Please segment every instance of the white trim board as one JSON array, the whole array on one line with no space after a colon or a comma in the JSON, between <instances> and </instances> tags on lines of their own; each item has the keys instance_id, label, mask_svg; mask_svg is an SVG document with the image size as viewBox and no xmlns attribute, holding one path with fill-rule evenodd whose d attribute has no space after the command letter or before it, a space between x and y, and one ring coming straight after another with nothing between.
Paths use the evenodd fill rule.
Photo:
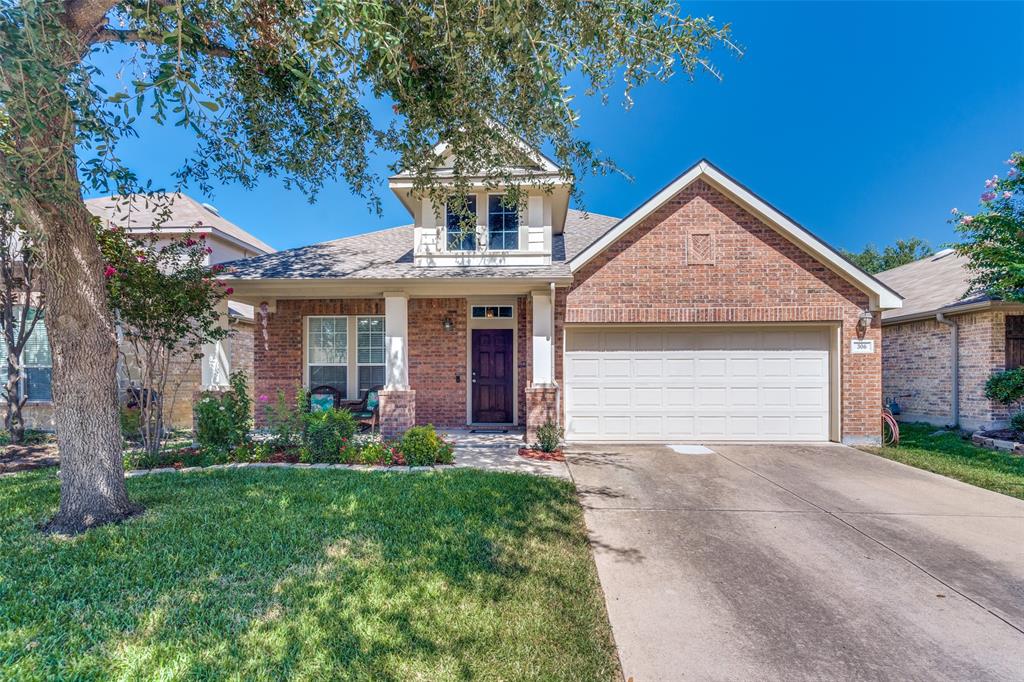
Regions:
<instances>
[{"instance_id":1,"label":"white trim board","mask_svg":"<svg viewBox=\"0 0 1024 682\"><path fill-rule=\"evenodd\" d=\"M832 248L706 160L701 160L661 190L585 249L569 261L570 271L575 272L684 189L697 180L704 180L760 219L817 260L869 295L873 311L902 308L902 297L882 283L844 258Z\"/></svg>"}]
</instances>

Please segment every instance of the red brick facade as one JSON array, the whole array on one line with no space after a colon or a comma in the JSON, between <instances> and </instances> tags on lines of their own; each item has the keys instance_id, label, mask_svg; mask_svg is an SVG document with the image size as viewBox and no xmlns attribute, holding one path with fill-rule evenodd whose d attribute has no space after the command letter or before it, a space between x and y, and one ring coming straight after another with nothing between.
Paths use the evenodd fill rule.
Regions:
<instances>
[{"instance_id":1,"label":"red brick facade","mask_svg":"<svg viewBox=\"0 0 1024 682\"><path fill-rule=\"evenodd\" d=\"M556 381L561 386L565 325L583 323L763 323L814 322L841 327L841 436L847 443L879 439L882 397L880 329L877 318L866 331L857 330L858 317L869 304L868 296L709 185L699 181L684 190L579 271L571 288L557 290L555 308ZM467 298L409 299L409 378L416 423L431 423L443 428L464 427L467 422L467 365L469 332ZM343 300L280 300L268 323L269 351L255 343L256 393L272 395L279 387L289 393L303 380L303 316L384 314L383 299L347 299ZM564 424L564 408L557 389L530 386L532 305L528 296L516 297L516 362L518 421L532 431L553 414ZM877 351L870 354L850 354L850 341L857 338L874 339ZM400 408L408 414L408 400Z\"/></svg>"},{"instance_id":2,"label":"red brick facade","mask_svg":"<svg viewBox=\"0 0 1024 682\"><path fill-rule=\"evenodd\" d=\"M881 335L877 318L864 335L857 331L858 316L869 304L868 296L706 183L699 180L683 190L575 274L564 314L567 323L743 323L824 322L842 326L842 438L851 442L877 440L880 434L881 384ZM876 340L876 353L850 355L850 340L861 337ZM699 259L688 258L687 247L689 235L700 234L702 250Z\"/></svg>"}]
</instances>

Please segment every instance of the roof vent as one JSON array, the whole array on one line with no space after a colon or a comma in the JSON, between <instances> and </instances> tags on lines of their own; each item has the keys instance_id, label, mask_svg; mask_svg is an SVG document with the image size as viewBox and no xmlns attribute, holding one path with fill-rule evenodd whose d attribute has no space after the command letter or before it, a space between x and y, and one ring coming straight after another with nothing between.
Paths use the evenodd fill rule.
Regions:
<instances>
[{"instance_id":1,"label":"roof vent","mask_svg":"<svg viewBox=\"0 0 1024 682\"><path fill-rule=\"evenodd\" d=\"M934 262L952 254L955 253L955 250L951 248L947 248L939 251L934 254L931 260Z\"/></svg>"},{"instance_id":2,"label":"roof vent","mask_svg":"<svg viewBox=\"0 0 1024 682\"><path fill-rule=\"evenodd\" d=\"M215 215L220 216L219 212L217 208L211 204L204 202L200 204L206 209Z\"/></svg>"}]
</instances>

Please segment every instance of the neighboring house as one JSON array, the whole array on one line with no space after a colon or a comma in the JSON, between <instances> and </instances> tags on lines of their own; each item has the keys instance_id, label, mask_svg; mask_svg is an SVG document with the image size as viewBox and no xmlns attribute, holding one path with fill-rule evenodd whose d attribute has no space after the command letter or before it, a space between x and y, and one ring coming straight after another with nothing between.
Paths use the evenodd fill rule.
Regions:
<instances>
[{"instance_id":1,"label":"neighboring house","mask_svg":"<svg viewBox=\"0 0 1024 682\"><path fill-rule=\"evenodd\" d=\"M156 209L156 205L141 195L129 198L107 197L85 200L86 208L107 226L119 226L136 235L143 235L155 231L171 240L189 232L203 233L212 252L208 257L208 264L248 258L272 253L273 248L219 215L215 208L178 193L170 205L166 215ZM228 364L240 370L252 369L252 306L230 300L227 304L227 317L235 332L226 342L204 349L206 357L202 362L192 362L187 358L180 358L175 363L174 374L184 377L175 396L168 396L168 406L173 402L173 411L168 422L179 428L191 428L193 394L201 388L222 385L226 382L226 368ZM51 374L51 358L44 317L37 323L25 352L26 378L22 385L29 398L24 411L27 427L40 429L54 428L52 405ZM0 348L0 368L7 365ZM126 388L126 381L122 375L122 388Z\"/></svg>"},{"instance_id":2,"label":"neighboring house","mask_svg":"<svg viewBox=\"0 0 1024 682\"><path fill-rule=\"evenodd\" d=\"M905 296L903 309L883 312L883 391L885 399L899 403L902 420L927 422L939 425L957 425L966 429L1004 427L1010 415L1008 408L985 398L984 383L996 372L1024 365L1024 305L1002 302L983 295L969 295L970 276L965 258L948 249L928 257L878 274L878 278Z\"/></svg>"},{"instance_id":3,"label":"neighboring house","mask_svg":"<svg viewBox=\"0 0 1024 682\"><path fill-rule=\"evenodd\" d=\"M570 186L560 183L557 167L542 155L524 147L531 161L516 171L527 194L520 211L503 206L500 191L478 181L470 201L477 218L477 233L465 235L457 216L413 193L410 177L399 173L389 185L411 214L414 224L248 259L231 267L235 297L257 307L255 387L260 396L329 384L352 400L381 384L381 424L387 435L424 422L445 428L525 426L529 440L546 420L564 423L569 441L701 441L748 440L878 442L882 403L879 311L900 307L900 296L705 160L697 163L622 220L567 209Z\"/></svg>"}]
</instances>

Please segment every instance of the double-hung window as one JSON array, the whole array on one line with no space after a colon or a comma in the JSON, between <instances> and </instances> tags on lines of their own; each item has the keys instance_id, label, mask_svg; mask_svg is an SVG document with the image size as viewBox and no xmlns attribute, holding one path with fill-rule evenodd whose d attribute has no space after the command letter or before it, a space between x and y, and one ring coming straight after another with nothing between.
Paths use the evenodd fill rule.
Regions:
<instances>
[{"instance_id":1,"label":"double-hung window","mask_svg":"<svg viewBox=\"0 0 1024 682\"><path fill-rule=\"evenodd\" d=\"M454 198L449 201L446 207L447 250L452 251L475 251L477 247L476 222L476 196L470 195L463 200Z\"/></svg>"},{"instance_id":2,"label":"double-hung window","mask_svg":"<svg viewBox=\"0 0 1024 682\"><path fill-rule=\"evenodd\" d=\"M357 357L359 398L364 397L367 391L376 387L383 386L385 381L385 318L380 316L357 317Z\"/></svg>"},{"instance_id":3,"label":"double-hung window","mask_svg":"<svg viewBox=\"0 0 1024 682\"><path fill-rule=\"evenodd\" d=\"M321 386L329 386L337 390L343 398L347 397L348 345L348 317L307 317L308 330L307 345L308 386L311 390Z\"/></svg>"},{"instance_id":4,"label":"double-hung window","mask_svg":"<svg viewBox=\"0 0 1024 682\"><path fill-rule=\"evenodd\" d=\"M52 402L52 360L45 320L39 312L32 310L30 315L40 315L35 324L22 352L22 379L19 386L19 398L26 396L30 402ZM7 358L7 345L0 337L0 376L6 378ZM15 317L20 316L20 311L15 310Z\"/></svg>"},{"instance_id":5,"label":"double-hung window","mask_svg":"<svg viewBox=\"0 0 1024 682\"><path fill-rule=\"evenodd\" d=\"M519 245L519 214L518 207L514 203L506 205L504 195L489 195L488 200L488 248L494 250L517 250Z\"/></svg>"}]
</instances>

